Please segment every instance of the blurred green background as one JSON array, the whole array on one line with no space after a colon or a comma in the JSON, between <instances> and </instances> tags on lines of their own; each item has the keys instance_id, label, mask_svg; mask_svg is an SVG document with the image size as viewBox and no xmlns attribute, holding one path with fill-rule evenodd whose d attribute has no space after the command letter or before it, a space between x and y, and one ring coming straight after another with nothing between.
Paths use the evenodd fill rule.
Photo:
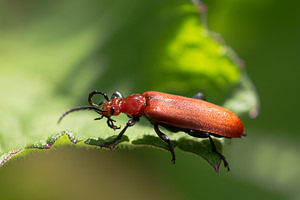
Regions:
<instances>
[{"instance_id":1,"label":"blurred green background","mask_svg":"<svg viewBox=\"0 0 300 200\"><path fill-rule=\"evenodd\" d=\"M174 166L169 163L169 154L160 150L149 148L127 149L117 150L113 153L96 149L79 148L75 145L55 145L53 150L34 153L30 156L13 160L0 169L0 191L1 199L80 199L84 198L135 199L198 199L202 198L215 199L300 199L300 155L297 104L299 100L299 70L297 55L300 51L299 3L290 1L228 0L218 1L205 1L208 7L208 27L222 35L228 45L232 47L246 63L246 71L256 86L261 100L261 111L259 117L255 119L243 118L248 134L247 138L232 140L229 145L224 145L224 152L231 166L231 171L227 173L222 169L220 174L216 174L204 160L192 154L176 151L178 163ZM76 106L86 104L86 94L95 89L107 92L122 91L125 95L161 87L164 90L175 90L161 83L162 75L151 76L151 72L160 68L157 61L163 60L164 52L160 47L172 37L186 14L180 12L175 8L190 1L114 1L104 0L74 1L2 0L0 10L0 52L1 130L9 134L0 135L0 140L9 142L1 147L11 143L27 144L28 140L37 137L34 133L46 130L61 131L63 127L58 127L53 120L69 106ZM80 131L79 124L91 125L90 118L85 121L71 120L75 130ZM23 134L24 129L28 137L19 142L14 136ZM217 102L219 97L212 95L208 98ZM169 26L163 31L159 31L165 25ZM196 91L186 91L190 96ZM19 116L18 121L15 120L15 115Z\"/></svg>"}]
</instances>

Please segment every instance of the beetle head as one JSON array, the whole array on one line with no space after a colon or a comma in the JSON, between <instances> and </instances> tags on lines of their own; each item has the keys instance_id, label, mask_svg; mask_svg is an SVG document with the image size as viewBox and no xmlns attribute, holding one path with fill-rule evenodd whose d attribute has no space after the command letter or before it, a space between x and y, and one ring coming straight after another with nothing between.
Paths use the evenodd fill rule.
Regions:
<instances>
[{"instance_id":1,"label":"beetle head","mask_svg":"<svg viewBox=\"0 0 300 200\"><path fill-rule=\"evenodd\" d=\"M84 110L93 110L102 116L94 119L99 120L106 116L107 119L107 123L109 127L115 130L121 128L114 125L115 120L111 119L111 116L118 115L122 112L121 107L122 109L123 97L120 92L117 92L113 93L110 100L106 94L102 92L96 91L89 93L89 95L88 100L90 104L90 106L84 106L73 108L67 111L59 118L58 123L68 114L75 111ZM104 97L106 101L103 101L98 104L94 103L92 99L94 95L99 94ZM101 108L99 107L102 106Z\"/></svg>"},{"instance_id":2,"label":"beetle head","mask_svg":"<svg viewBox=\"0 0 300 200\"><path fill-rule=\"evenodd\" d=\"M114 116L118 115L122 112L123 98L121 97L117 97L117 96L113 98L104 104L101 109L103 111L102 114L102 115L109 116Z\"/></svg>"}]
</instances>

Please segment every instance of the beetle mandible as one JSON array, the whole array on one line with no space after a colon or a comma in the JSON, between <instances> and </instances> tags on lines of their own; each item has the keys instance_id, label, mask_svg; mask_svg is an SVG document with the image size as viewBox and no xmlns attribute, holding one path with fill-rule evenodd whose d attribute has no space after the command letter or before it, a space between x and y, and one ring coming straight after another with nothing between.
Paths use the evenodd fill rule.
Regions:
<instances>
[{"instance_id":1,"label":"beetle mandible","mask_svg":"<svg viewBox=\"0 0 300 200\"><path fill-rule=\"evenodd\" d=\"M101 147L106 147L112 150L114 149L116 143L121 139L127 128L132 126L139 121L140 117L144 115L153 125L156 133L163 141L167 143L170 152L172 156L172 162L175 163L175 154L169 138L158 128L161 126L172 132L177 132L182 131L194 137L201 138L208 138L211 144L212 150L214 152L223 160L225 167L229 170L228 163L223 155L217 151L215 145L211 136L219 137L234 138L245 136L244 127L243 123L235 114L224 108L206 101L204 96L202 93L198 93L192 98L152 91L148 91L142 94L133 94L125 98L118 92L113 93L110 99L108 97L104 92L94 91L89 94L88 99L90 106L84 106L73 108L67 111L59 118L58 123L69 113L80 110L93 110L102 116L94 119L99 120L104 117L107 118L107 125L114 130L121 128L115 125L112 116L116 116L123 112L130 118L125 126L114 140L102 144ZM98 95L98 94L103 96L107 102L103 101L98 104L94 103L92 99L94 95Z\"/></svg>"}]
</instances>

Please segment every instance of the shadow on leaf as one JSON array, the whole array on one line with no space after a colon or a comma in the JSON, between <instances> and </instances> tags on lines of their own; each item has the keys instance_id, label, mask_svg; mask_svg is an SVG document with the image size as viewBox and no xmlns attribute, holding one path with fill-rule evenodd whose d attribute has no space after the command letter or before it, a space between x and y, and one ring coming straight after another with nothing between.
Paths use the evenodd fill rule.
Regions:
<instances>
[{"instance_id":1,"label":"shadow on leaf","mask_svg":"<svg viewBox=\"0 0 300 200\"><path fill-rule=\"evenodd\" d=\"M102 146L105 142L109 142L115 139L116 139L117 136L111 136L105 139L100 138L96 139L87 139L84 143L89 145L93 145L101 147L101 144ZM121 139L114 144L114 146L116 146L121 143L124 142L124 141L129 142L129 138L127 136L123 135Z\"/></svg>"},{"instance_id":2,"label":"shadow on leaf","mask_svg":"<svg viewBox=\"0 0 300 200\"><path fill-rule=\"evenodd\" d=\"M148 135L144 135L143 138L132 141L131 143L135 145L148 145L163 149L169 151L168 144L159 138L155 136ZM171 144L174 149L178 144L178 142L176 141L171 141Z\"/></svg>"},{"instance_id":3,"label":"shadow on leaf","mask_svg":"<svg viewBox=\"0 0 300 200\"><path fill-rule=\"evenodd\" d=\"M193 153L200 156L206 160L215 170L217 172L219 171L219 167L221 163L221 159L220 158L216 153L212 151L212 148L210 143L208 139L204 139L200 141L197 141L185 138L181 138L178 142L178 148L182 150L183 151ZM219 140L215 139L213 139L213 140L218 151L221 152L222 146L221 142Z\"/></svg>"}]
</instances>

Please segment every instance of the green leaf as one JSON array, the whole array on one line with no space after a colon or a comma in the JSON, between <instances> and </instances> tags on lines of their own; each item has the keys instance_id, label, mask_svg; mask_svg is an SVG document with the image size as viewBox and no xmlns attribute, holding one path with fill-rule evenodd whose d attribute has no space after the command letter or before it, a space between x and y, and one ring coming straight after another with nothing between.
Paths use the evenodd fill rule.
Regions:
<instances>
[{"instance_id":1,"label":"green leaf","mask_svg":"<svg viewBox=\"0 0 300 200\"><path fill-rule=\"evenodd\" d=\"M1 93L0 104L0 167L12 157L17 157L39 149L48 149L57 143L93 147L112 140L119 133L107 127L105 120L91 121L94 117L100 117L90 111L71 115L58 126L56 122L62 113L69 108L87 104L86 99L90 91L97 90L105 92L110 96L115 90L122 92L124 96L134 93L141 93L145 91L154 90L186 96L191 96L200 91L204 93L209 101L224 106L239 115L248 114L256 116L259 108L258 96L253 85L235 52L225 44L219 35L207 29L199 20L199 14L195 6L188 1L167 1L125 2L111 3L104 1L79 2L72 4L52 1L42 5L36 2L40 12L33 12L29 7L17 14L11 11L15 9L13 4L4 4L0 9L0 14L10 19L17 19L9 24L0 21L0 49L5 49L0 56L0 89ZM199 155L207 160L217 172L222 161L211 149L208 139L194 138L183 133L173 133L163 130L169 137L174 148ZM128 129L117 147L124 148L144 145L168 150L166 144L158 138L153 129L146 120L142 119L140 123ZM113 117L123 128L128 119L124 116ZM223 140L215 138L218 151L222 150Z\"/></svg>"}]
</instances>

